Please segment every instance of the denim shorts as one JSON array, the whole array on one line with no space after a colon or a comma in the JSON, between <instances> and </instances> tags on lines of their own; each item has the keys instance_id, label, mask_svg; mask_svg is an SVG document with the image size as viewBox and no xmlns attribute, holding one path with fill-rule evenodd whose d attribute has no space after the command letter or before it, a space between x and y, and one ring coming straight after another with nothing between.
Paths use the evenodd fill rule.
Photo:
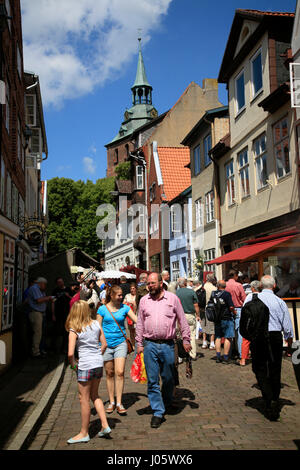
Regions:
<instances>
[{"instance_id":1,"label":"denim shorts","mask_svg":"<svg viewBox=\"0 0 300 470\"><path fill-rule=\"evenodd\" d=\"M103 367L98 367L100 368L95 368L87 370L82 370L78 369L77 372L77 381L80 382L87 382L94 379L101 379L103 376Z\"/></svg>"},{"instance_id":2,"label":"denim shorts","mask_svg":"<svg viewBox=\"0 0 300 470\"><path fill-rule=\"evenodd\" d=\"M216 338L223 338L221 337L228 338L234 338L235 336L234 325L234 321L232 320L222 320L220 324L215 324L215 332Z\"/></svg>"},{"instance_id":3,"label":"denim shorts","mask_svg":"<svg viewBox=\"0 0 300 470\"><path fill-rule=\"evenodd\" d=\"M111 361L117 358L126 358L128 353L128 349L126 340L115 347L113 348L107 347L103 355L103 358L104 362Z\"/></svg>"}]
</instances>

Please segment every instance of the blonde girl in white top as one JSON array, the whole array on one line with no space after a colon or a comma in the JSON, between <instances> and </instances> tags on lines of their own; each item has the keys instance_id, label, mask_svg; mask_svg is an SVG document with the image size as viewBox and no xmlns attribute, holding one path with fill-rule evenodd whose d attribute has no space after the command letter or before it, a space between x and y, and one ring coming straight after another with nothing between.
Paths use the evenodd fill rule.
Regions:
<instances>
[{"instance_id":1,"label":"blonde girl in white top","mask_svg":"<svg viewBox=\"0 0 300 470\"><path fill-rule=\"evenodd\" d=\"M99 416L102 426L101 432L97 436L104 437L112 431L108 425L103 402L99 397L98 390L101 378L103 375L103 354L107 346L106 340L98 320L93 320L91 310L88 303L82 299L73 304L66 322L66 329L69 333L68 358L72 369L77 370L78 389L81 408L81 432L67 441L71 444L90 441L89 433L90 413L90 400L92 400ZM74 356L75 350L77 346L79 360L77 364Z\"/></svg>"}]
</instances>

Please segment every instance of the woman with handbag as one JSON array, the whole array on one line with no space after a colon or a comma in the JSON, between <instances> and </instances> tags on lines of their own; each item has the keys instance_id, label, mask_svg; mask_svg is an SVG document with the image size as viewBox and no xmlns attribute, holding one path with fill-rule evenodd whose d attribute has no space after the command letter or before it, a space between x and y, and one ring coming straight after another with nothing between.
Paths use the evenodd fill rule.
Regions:
<instances>
[{"instance_id":1,"label":"woman with handbag","mask_svg":"<svg viewBox=\"0 0 300 470\"><path fill-rule=\"evenodd\" d=\"M129 306L123 304L122 299L123 295L122 290L119 286L112 286L107 292L105 305L102 305L98 310L100 325L103 329L104 334L107 342L107 348L103 356L104 364L106 375L107 388L110 402L106 412L111 414L116 408L119 415L125 415L127 412L122 403L122 397L124 386L124 373L127 354L133 351L133 347L127 337L124 323L127 316L136 324L137 318ZM115 391L116 393L116 403L115 400Z\"/></svg>"}]
</instances>

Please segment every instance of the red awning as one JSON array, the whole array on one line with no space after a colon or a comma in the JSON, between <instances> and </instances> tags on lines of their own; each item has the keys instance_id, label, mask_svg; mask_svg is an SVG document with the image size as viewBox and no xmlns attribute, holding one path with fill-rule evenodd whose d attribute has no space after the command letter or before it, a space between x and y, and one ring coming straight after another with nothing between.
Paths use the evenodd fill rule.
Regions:
<instances>
[{"instance_id":1,"label":"red awning","mask_svg":"<svg viewBox=\"0 0 300 470\"><path fill-rule=\"evenodd\" d=\"M253 243L253 240L251 240L252 243L243 246L226 254L211 261L206 263L207 265L216 264L221 264L226 262L237 261L244 262L248 261L253 260L259 255L261 255L265 252L276 246L288 241L298 236L299 238L299 234L295 235L296 234L288 236L275 239L257 243Z\"/></svg>"}]
</instances>

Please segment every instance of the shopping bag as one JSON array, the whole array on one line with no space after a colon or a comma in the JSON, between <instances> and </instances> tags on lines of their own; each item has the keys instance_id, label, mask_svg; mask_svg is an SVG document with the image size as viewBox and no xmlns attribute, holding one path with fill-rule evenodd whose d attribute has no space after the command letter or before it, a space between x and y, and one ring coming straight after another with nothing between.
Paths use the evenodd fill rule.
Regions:
<instances>
[{"instance_id":1,"label":"shopping bag","mask_svg":"<svg viewBox=\"0 0 300 470\"><path fill-rule=\"evenodd\" d=\"M130 373L131 379L136 383L141 383L143 384L147 382L147 379L145 367L143 356L143 353L139 354L138 353L132 365Z\"/></svg>"},{"instance_id":2,"label":"shopping bag","mask_svg":"<svg viewBox=\"0 0 300 470\"><path fill-rule=\"evenodd\" d=\"M202 329L201 324L199 320L197 320L196 329L196 339L199 339L200 335L200 334L202 331Z\"/></svg>"},{"instance_id":3,"label":"shopping bag","mask_svg":"<svg viewBox=\"0 0 300 470\"><path fill-rule=\"evenodd\" d=\"M141 373L141 359L140 354L137 354L137 355L133 363L131 368L130 375L133 381L133 382L138 383L140 379Z\"/></svg>"},{"instance_id":4,"label":"shopping bag","mask_svg":"<svg viewBox=\"0 0 300 470\"><path fill-rule=\"evenodd\" d=\"M141 371L139 383L143 384L147 383L147 377L145 365L144 360L144 354L142 353L140 354L141 358Z\"/></svg>"}]
</instances>

